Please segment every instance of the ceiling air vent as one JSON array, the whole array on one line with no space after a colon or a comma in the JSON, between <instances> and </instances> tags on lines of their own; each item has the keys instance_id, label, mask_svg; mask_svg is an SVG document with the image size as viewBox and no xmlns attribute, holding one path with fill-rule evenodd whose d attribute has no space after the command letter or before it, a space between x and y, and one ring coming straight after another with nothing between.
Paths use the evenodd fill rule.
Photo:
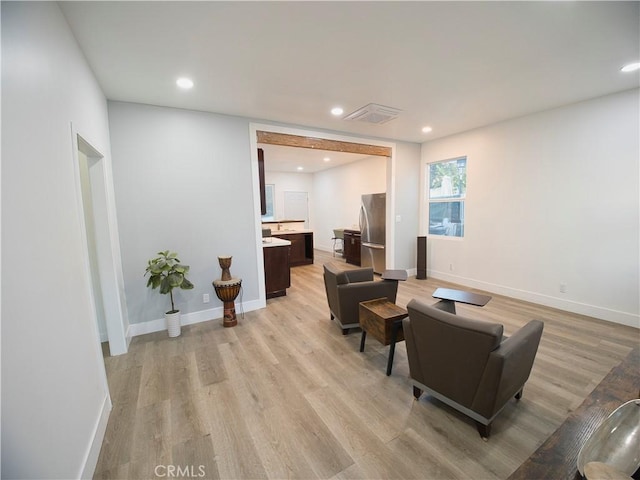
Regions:
<instances>
[{"instance_id":1,"label":"ceiling air vent","mask_svg":"<svg viewBox=\"0 0 640 480\"><path fill-rule=\"evenodd\" d=\"M382 124L394 119L400 114L401 110L394 108L371 103L346 116L343 120L356 121L375 124Z\"/></svg>"}]
</instances>

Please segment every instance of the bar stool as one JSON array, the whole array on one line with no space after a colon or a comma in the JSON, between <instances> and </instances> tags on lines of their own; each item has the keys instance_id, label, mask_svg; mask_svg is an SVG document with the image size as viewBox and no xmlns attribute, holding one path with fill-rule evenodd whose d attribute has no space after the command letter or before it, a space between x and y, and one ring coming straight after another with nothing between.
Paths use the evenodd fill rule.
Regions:
<instances>
[{"instance_id":1,"label":"bar stool","mask_svg":"<svg viewBox=\"0 0 640 480\"><path fill-rule=\"evenodd\" d=\"M334 236L332 237L333 243L333 256L335 257L336 253L342 254L344 249L344 229L333 229Z\"/></svg>"}]
</instances>

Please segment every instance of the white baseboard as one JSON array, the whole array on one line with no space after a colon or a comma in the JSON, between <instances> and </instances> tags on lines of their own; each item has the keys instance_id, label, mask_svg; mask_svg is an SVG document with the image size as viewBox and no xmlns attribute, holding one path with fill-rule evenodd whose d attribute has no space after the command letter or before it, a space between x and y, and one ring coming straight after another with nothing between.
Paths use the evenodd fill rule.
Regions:
<instances>
[{"instance_id":1,"label":"white baseboard","mask_svg":"<svg viewBox=\"0 0 640 480\"><path fill-rule=\"evenodd\" d=\"M217 319L222 319L224 310L223 307L218 307L196 312L186 313L181 315L181 325L184 326ZM167 329L165 319L161 318L145 322L130 324L127 334L128 338L155 332L162 331ZM236 305L236 315L243 313L263 308L267 305L264 301L257 300L245 302Z\"/></svg>"},{"instance_id":2,"label":"white baseboard","mask_svg":"<svg viewBox=\"0 0 640 480\"><path fill-rule=\"evenodd\" d=\"M85 460L79 478L86 479L92 479L94 474L106 430L110 412L112 408L111 400L108 391L105 396L99 418L95 426L92 440L85 457Z\"/></svg>"},{"instance_id":3,"label":"white baseboard","mask_svg":"<svg viewBox=\"0 0 640 480\"><path fill-rule=\"evenodd\" d=\"M428 270L428 277L442 280L473 288L481 289L485 291L555 308L562 310L592 317L636 328L640 328L640 315L608 309L606 308L573 301L534 292L527 291L458 276L443 272Z\"/></svg>"}]
</instances>

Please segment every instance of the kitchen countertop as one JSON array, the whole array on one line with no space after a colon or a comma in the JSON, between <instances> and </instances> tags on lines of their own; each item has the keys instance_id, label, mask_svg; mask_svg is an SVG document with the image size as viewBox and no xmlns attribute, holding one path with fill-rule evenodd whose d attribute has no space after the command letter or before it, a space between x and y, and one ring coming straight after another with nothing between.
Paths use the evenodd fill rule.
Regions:
<instances>
[{"instance_id":1,"label":"kitchen countertop","mask_svg":"<svg viewBox=\"0 0 640 480\"><path fill-rule=\"evenodd\" d=\"M260 223L265 224L269 224L288 223L303 223L306 221L304 220L288 220L287 219L283 220L263 221Z\"/></svg>"},{"instance_id":2,"label":"kitchen countertop","mask_svg":"<svg viewBox=\"0 0 640 480\"><path fill-rule=\"evenodd\" d=\"M282 229L280 230L272 230L271 232L272 236L276 236L282 234L286 234L307 233L313 233L313 230L307 229Z\"/></svg>"},{"instance_id":3,"label":"kitchen countertop","mask_svg":"<svg viewBox=\"0 0 640 480\"><path fill-rule=\"evenodd\" d=\"M263 238L262 243L263 248L268 247L290 246L291 242L287 240L282 239L273 237L266 237L268 238Z\"/></svg>"}]
</instances>

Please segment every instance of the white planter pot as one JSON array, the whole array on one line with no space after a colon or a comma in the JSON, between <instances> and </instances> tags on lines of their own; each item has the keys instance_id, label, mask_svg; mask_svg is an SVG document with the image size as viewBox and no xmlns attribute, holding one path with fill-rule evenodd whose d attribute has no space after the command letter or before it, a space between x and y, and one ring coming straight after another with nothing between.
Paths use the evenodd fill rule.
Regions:
<instances>
[{"instance_id":1,"label":"white planter pot","mask_svg":"<svg viewBox=\"0 0 640 480\"><path fill-rule=\"evenodd\" d=\"M181 316L179 311L173 313L168 313L170 312L165 313L166 323L169 337L175 337L180 336L181 332Z\"/></svg>"}]
</instances>

